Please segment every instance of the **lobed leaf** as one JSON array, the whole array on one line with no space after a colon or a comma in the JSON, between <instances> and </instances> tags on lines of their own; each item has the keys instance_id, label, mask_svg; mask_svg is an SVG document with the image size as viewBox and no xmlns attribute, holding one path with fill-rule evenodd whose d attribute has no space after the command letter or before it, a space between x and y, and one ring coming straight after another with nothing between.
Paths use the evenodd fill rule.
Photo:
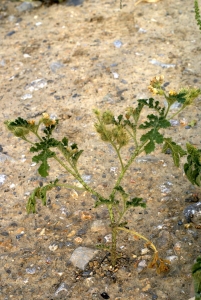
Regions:
<instances>
[{"instance_id":1,"label":"lobed leaf","mask_svg":"<svg viewBox=\"0 0 201 300\"><path fill-rule=\"evenodd\" d=\"M175 166L179 167L180 163L180 158L184 156L185 154L186 156L186 151L181 148L181 146L172 141L172 138L164 138L165 143L163 147L162 152L164 153L168 150L166 149L171 149L171 155L172 155Z\"/></svg>"}]
</instances>

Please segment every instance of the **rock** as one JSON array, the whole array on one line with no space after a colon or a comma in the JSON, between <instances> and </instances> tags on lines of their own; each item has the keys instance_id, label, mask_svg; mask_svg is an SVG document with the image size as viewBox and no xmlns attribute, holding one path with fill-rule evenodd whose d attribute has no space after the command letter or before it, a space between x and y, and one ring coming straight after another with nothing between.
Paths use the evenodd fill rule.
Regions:
<instances>
[{"instance_id":1,"label":"rock","mask_svg":"<svg viewBox=\"0 0 201 300\"><path fill-rule=\"evenodd\" d=\"M147 156L143 156L139 157L135 160L137 163L148 162L158 162L159 160L160 159L154 156L148 155Z\"/></svg>"},{"instance_id":2,"label":"rock","mask_svg":"<svg viewBox=\"0 0 201 300\"><path fill-rule=\"evenodd\" d=\"M192 218L193 218L193 222L196 223L201 221L201 202L197 202L197 203L192 204L188 206L184 209L183 213L185 217L187 222L190 223Z\"/></svg>"},{"instance_id":3,"label":"rock","mask_svg":"<svg viewBox=\"0 0 201 300\"><path fill-rule=\"evenodd\" d=\"M99 251L94 249L92 249L85 247L77 247L79 248L75 249L70 258L70 262L76 267L77 267L82 270L84 270L86 266L89 262Z\"/></svg>"},{"instance_id":4,"label":"rock","mask_svg":"<svg viewBox=\"0 0 201 300\"><path fill-rule=\"evenodd\" d=\"M51 62L50 68L53 73L56 73L57 70L64 67L65 65L60 62L53 62L52 64Z\"/></svg>"},{"instance_id":5,"label":"rock","mask_svg":"<svg viewBox=\"0 0 201 300\"><path fill-rule=\"evenodd\" d=\"M35 7L31 4L33 3L27 2L23 2L23 3L16 7L16 8L20 13L23 12L29 11L33 9Z\"/></svg>"},{"instance_id":6,"label":"rock","mask_svg":"<svg viewBox=\"0 0 201 300\"><path fill-rule=\"evenodd\" d=\"M11 157L3 153L0 153L0 162L5 162L6 160L14 162L15 160Z\"/></svg>"},{"instance_id":7,"label":"rock","mask_svg":"<svg viewBox=\"0 0 201 300\"><path fill-rule=\"evenodd\" d=\"M159 239L158 237L157 243L159 248L166 248L168 246L170 239L170 233L166 230L162 230L159 234Z\"/></svg>"},{"instance_id":8,"label":"rock","mask_svg":"<svg viewBox=\"0 0 201 300\"><path fill-rule=\"evenodd\" d=\"M0 174L0 186L3 185L7 177L5 174Z\"/></svg>"},{"instance_id":9,"label":"rock","mask_svg":"<svg viewBox=\"0 0 201 300\"><path fill-rule=\"evenodd\" d=\"M61 283L61 284L58 288L55 293L55 295L57 295L62 291L67 291L68 293L69 289L69 286L65 283Z\"/></svg>"}]
</instances>

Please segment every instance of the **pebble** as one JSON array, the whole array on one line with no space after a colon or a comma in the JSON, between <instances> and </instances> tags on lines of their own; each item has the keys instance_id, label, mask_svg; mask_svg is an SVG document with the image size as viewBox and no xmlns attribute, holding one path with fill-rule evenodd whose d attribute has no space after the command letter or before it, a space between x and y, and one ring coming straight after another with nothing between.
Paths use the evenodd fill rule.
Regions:
<instances>
[{"instance_id":1,"label":"pebble","mask_svg":"<svg viewBox=\"0 0 201 300\"><path fill-rule=\"evenodd\" d=\"M43 79L38 79L33 81L25 86L25 90L29 90L31 92L36 91L43 88L47 85L47 81L46 80L42 78Z\"/></svg>"},{"instance_id":2,"label":"pebble","mask_svg":"<svg viewBox=\"0 0 201 300\"><path fill-rule=\"evenodd\" d=\"M11 31L10 32L5 35L7 36L11 36L17 32L14 30L13 30Z\"/></svg>"},{"instance_id":3,"label":"pebble","mask_svg":"<svg viewBox=\"0 0 201 300\"><path fill-rule=\"evenodd\" d=\"M181 123L177 120L170 120L170 121L171 126L175 127L173 126L179 126L180 124Z\"/></svg>"},{"instance_id":4,"label":"pebble","mask_svg":"<svg viewBox=\"0 0 201 300\"><path fill-rule=\"evenodd\" d=\"M53 243L49 246L49 250L53 252L57 250L58 248L58 244Z\"/></svg>"},{"instance_id":5,"label":"pebble","mask_svg":"<svg viewBox=\"0 0 201 300\"><path fill-rule=\"evenodd\" d=\"M66 66L62 63L60 62L53 62L52 64L51 62L50 68L53 73L56 73L57 70Z\"/></svg>"},{"instance_id":6,"label":"pebble","mask_svg":"<svg viewBox=\"0 0 201 300\"><path fill-rule=\"evenodd\" d=\"M172 256L167 256L166 259L167 260L171 261L169 262L174 262L178 260L178 256L174 255L170 255Z\"/></svg>"},{"instance_id":7,"label":"pebble","mask_svg":"<svg viewBox=\"0 0 201 300\"><path fill-rule=\"evenodd\" d=\"M26 272L27 274L31 274L31 275L35 274L36 270L36 268L34 267L30 268L26 268Z\"/></svg>"},{"instance_id":8,"label":"pebble","mask_svg":"<svg viewBox=\"0 0 201 300\"><path fill-rule=\"evenodd\" d=\"M101 292L101 297L104 299L110 299L109 295L105 292L103 292L102 294Z\"/></svg>"},{"instance_id":9,"label":"pebble","mask_svg":"<svg viewBox=\"0 0 201 300\"><path fill-rule=\"evenodd\" d=\"M31 99L32 98L32 94L26 94L21 97L22 100Z\"/></svg>"},{"instance_id":10,"label":"pebble","mask_svg":"<svg viewBox=\"0 0 201 300\"><path fill-rule=\"evenodd\" d=\"M56 289L55 295L58 295L61 291L65 291L68 292L69 290L69 286L65 283L61 283L57 290Z\"/></svg>"},{"instance_id":11,"label":"pebble","mask_svg":"<svg viewBox=\"0 0 201 300\"><path fill-rule=\"evenodd\" d=\"M18 12L22 13L20 12L24 12L32 10L34 8L32 4L33 3L27 2L23 2L23 3L16 7L16 10L17 8Z\"/></svg>"},{"instance_id":12,"label":"pebble","mask_svg":"<svg viewBox=\"0 0 201 300\"><path fill-rule=\"evenodd\" d=\"M191 222L192 217L195 223L201 221L201 202L197 202L197 203L192 204L186 207L183 212L184 216L185 216L186 220L188 223Z\"/></svg>"},{"instance_id":13,"label":"pebble","mask_svg":"<svg viewBox=\"0 0 201 300\"><path fill-rule=\"evenodd\" d=\"M90 278L86 278L84 281L84 285L88 287L90 287L94 286L95 281L94 277L88 277Z\"/></svg>"},{"instance_id":14,"label":"pebble","mask_svg":"<svg viewBox=\"0 0 201 300\"><path fill-rule=\"evenodd\" d=\"M113 42L114 46L117 48L119 48L123 45L121 41L119 40L117 40Z\"/></svg>"},{"instance_id":15,"label":"pebble","mask_svg":"<svg viewBox=\"0 0 201 300\"><path fill-rule=\"evenodd\" d=\"M135 159L137 160L134 160L138 163L147 162L158 162L159 160L160 159L154 156L148 155L150 156L142 156Z\"/></svg>"},{"instance_id":16,"label":"pebble","mask_svg":"<svg viewBox=\"0 0 201 300\"><path fill-rule=\"evenodd\" d=\"M168 246L170 239L170 233L166 230L162 230L159 234L159 238L157 239L157 243L159 248L164 248Z\"/></svg>"},{"instance_id":17,"label":"pebble","mask_svg":"<svg viewBox=\"0 0 201 300\"><path fill-rule=\"evenodd\" d=\"M7 177L5 174L0 174L0 186L3 185Z\"/></svg>"},{"instance_id":18,"label":"pebble","mask_svg":"<svg viewBox=\"0 0 201 300\"><path fill-rule=\"evenodd\" d=\"M174 64L166 64L156 60L157 59L153 59L149 61L150 63L154 65L161 66L163 68L175 68L176 65Z\"/></svg>"},{"instance_id":19,"label":"pebble","mask_svg":"<svg viewBox=\"0 0 201 300\"><path fill-rule=\"evenodd\" d=\"M0 162L5 162L6 160L14 162L15 160L11 157L3 153L0 153ZM0 181L1 183L1 178ZM1 173L0 175L1 177ZM5 174L4 176L6 176Z\"/></svg>"},{"instance_id":20,"label":"pebble","mask_svg":"<svg viewBox=\"0 0 201 300\"><path fill-rule=\"evenodd\" d=\"M97 250L85 247L77 247L79 248L75 249L70 258L70 262L76 267L77 267L83 271L89 262L99 251Z\"/></svg>"}]
</instances>

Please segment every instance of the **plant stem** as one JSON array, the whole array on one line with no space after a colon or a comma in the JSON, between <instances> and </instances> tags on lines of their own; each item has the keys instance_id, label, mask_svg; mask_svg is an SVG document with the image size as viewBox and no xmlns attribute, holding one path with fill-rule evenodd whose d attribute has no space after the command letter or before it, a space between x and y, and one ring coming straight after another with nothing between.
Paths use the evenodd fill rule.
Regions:
<instances>
[{"instance_id":1,"label":"plant stem","mask_svg":"<svg viewBox=\"0 0 201 300\"><path fill-rule=\"evenodd\" d=\"M54 157L59 163L61 165L74 177L80 182L85 189L85 190L98 197L99 198L103 198L103 197L86 183L84 181L78 171L76 167L77 166L73 166L74 168L74 172L69 168L55 155Z\"/></svg>"},{"instance_id":2,"label":"plant stem","mask_svg":"<svg viewBox=\"0 0 201 300\"><path fill-rule=\"evenodd\" d=\"M58 183L54 186L64 187L68 189L81 190L82 191L86 189L84 188L75 186L68 184L62 184Z\"/></svg>"},{"instance_id":3,"label":"plant stem","mask_svg":"<svg viewBox=\"0 0 201 300\"><path fill-rule=\"evenodd\" d=\"M153 249L155 253L158 252L155 246L152 242L142 235L137 232L133 230L127 229L123 227L118 227L115 229L125 231L129 233L133 234L144 240L148 243L148 247L149 246Z\"/></svg>"},{"instance_id":4,"label":"plant stem","mask_svg":"<svg viewBox=\"0 0 201 300\"><path fill-rule=\"evenodd\" d=\"M112 228L112 239L111 254L111 263L113 267L115 267L117 258L116 243L117 245L117 229L116 224L111 224Z\"/></svg>"}]
</instances>

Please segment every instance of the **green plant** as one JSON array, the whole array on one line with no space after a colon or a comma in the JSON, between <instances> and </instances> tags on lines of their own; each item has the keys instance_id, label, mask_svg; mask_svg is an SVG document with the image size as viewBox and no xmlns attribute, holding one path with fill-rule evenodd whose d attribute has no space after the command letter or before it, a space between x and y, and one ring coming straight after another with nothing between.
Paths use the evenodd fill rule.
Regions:
<instances>
[{"instance_id":1,"label":"green plant","mask_svg":"<svg viewBox=\"0 0 201 300\"><path fill-rule=\"evenodd\" d=\"M116 118L111 111L100 112L98 109L94 111L96 118L95 128L104 142L110 143L117 155L119 162L120 170L113 188L106 198L84 181L78 169L78 161L84 150L79 150L76 143L70 143L66 136L60 141L53 137L53 132L59 121L51 119L47 113L44 113L41 119L37 122L30 120L29 121L19 118L14 121L7 120L5 123L8 129L16 136L31 144L30 151L35 154L31 160L39 164L38 172L42 177L48 177L50 167L47 160L54 159L63 167L66 172L71 174L81 185L83 189L96 196L96 207L100 205L105 205L108 210L112 235L112 242L110 247L105 249L111 253L111 262L114 267L119 256L116 248L117 242L117 238L119 231L125 231L135 235L144 240L147 246L154 250L154 256L149 266L152 267L156 266L159 272L167 269L168 262L158 257L158 252L154 244L145 237L137 232L126 228L125 214L130 208L138 206L144 208L146 205L143 199L135 196L131 197L124 189L121 183L127 171L136 158L138 156L144 152L148 154L154 151L157 144L163 144L162 151L165 152L170 148L175 166L179 166L180 158L187 153L169 137L165 137L160 131L166 129L171 126L169 119L175 116L186 107L192 104L194 100L201 92L198 88L188 88L182 89L177 92L172 90L167 93L163 87L163 76L156 76L150 83L149 89L153 94L165 97L167 105L160 105L159 101L152 98L146 99L141 99L137 101L137 106L127 108L124 116L120 115ZM28 212L36 213L36 200L40 198L44 206L46 204L48 191L57 186L69 188L78 189L76 185L63 184L56 180L44 186L35 188L30 196L26 207ZM134 149L127 161L124 161L122 157L122 151L128 143L132 143ZM176 102L180 102L181 108L171 116L170 112L170 108ZM143 122L141 116L143 109L147 111L148 109L152 112L147 115L147 119ZM37 141L29 138L30 133L34 135ZM41 124L44 128L41 131ZM102 244L101 248L106 248Z\"/></svg>"},{"instance_id":2,"label":"green plant","mask_svg":"<svg viewBox=\"0 0 201 300\"><path fill-rule=\"evenodd\" d=\"M197 22L197 26L198 24L200 31L201 29L201 18L198 2L198 0L195 0L194 3L195 14L195 18Z\"/></svg>"},{"instance_id":3,"label":"green plant","mask_svg":"<svg viewBox=\"0 0 201 300\"><path fill-rule=\"evenodd\" d=\"M188 143L187 144L187 161L184 165L184 171L189 181L194 185L201 187L201 149L198 149L194 146ZM201 300L201 257L198 257L196 263L193 265L192 270L192 274L194 282L195 298L195 300Z\"/></svg>"}]
</instances>

